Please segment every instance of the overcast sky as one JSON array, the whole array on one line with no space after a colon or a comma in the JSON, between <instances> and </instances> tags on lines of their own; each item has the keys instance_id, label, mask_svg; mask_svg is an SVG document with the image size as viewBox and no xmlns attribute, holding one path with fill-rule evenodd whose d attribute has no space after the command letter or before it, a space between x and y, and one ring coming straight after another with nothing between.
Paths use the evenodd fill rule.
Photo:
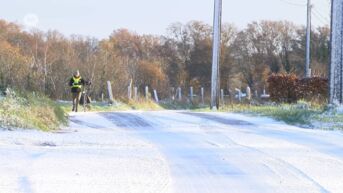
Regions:
<instances>
[{"instance_id":1,"label":"overcast sky","mask_svg":"<svg viewBox=\"0 0 343 193\"><path fill-rule=\"evenodd\" d=\"M35 27L45 31L51 29L55 29L67 35L76 34L105 38L109 36L114 29L123 28L127 28L141 34L158 34L162 35L166 33L166 29L171 23L178 22L185 23L192 20L200 20L212 25L213 10L214 0L0 0L0 18L4 19L24 25L26 28ZM247 23L264 19L269 20L289 20L299 24L306 24L306 0L223 0L223 22L235 23L238 27L243 28ZM314 5L313 22L314 26L329 24L330 0L312 0Z\"/></svg>"}]
</instances>

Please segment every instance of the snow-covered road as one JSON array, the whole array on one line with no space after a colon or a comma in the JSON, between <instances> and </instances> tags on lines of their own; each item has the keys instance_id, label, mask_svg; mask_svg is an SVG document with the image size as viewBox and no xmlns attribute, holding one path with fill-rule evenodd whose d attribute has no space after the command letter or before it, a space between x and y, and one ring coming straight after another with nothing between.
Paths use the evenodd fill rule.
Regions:
<instances>
[{"instance_id":1,"label":"snow-covered road","mask_svg":"<svg viewBox=\"0 0 343 193\"><path fill-rule=\"evenodd\" d=\"M46 133L31 131L0 131L0 193L97 193L236 193L311 193L322 192L343 193L343 132L300 129L267 119L226 113L200 113L173 111L158 111L154 112L134 112L88 113L72 114L70 118L70 127L55 133Z\"/></svg>"}]
</instances>

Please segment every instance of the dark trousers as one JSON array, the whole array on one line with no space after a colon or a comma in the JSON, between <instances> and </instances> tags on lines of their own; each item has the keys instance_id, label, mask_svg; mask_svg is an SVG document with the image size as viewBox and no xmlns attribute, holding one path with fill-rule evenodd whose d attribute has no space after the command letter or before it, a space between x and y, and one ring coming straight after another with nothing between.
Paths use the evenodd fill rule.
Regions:
<instances>
[{"instance_id":1,"label":"dark trousers","mask_svg":"<svg viewBox=\"0 0 343 193\"><path fill-rule=\"evenodd\" d=\"M73 106L72 111L78 112L78 107L81 95L81 92L73 92L72 95Z\"/></svg>"}]
</instances>

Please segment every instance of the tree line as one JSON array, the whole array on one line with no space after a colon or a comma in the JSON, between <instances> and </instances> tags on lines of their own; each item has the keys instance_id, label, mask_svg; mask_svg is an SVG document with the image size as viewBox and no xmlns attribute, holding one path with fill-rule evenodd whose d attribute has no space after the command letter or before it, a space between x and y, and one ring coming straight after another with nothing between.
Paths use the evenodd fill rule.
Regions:
<instances>
[{"instance_id":1,"label":"tree line","mask_svg":"<svg viewBox=\"0 0 343 193\"><path fill-rule=\"evenodd\" d=\"M179 23L174 23L169 26L165 35L141 35L127 29L114 30L108 38L99 39L74 35L67 37L56 30L45 32L37 30L25 31L20 25L0 20L0 88L12 87L16 89L43 93L54 99L69 99L69 88L67 84L74 70L78 69L84 78L92 81L91 92L93 97L100 98L102 94L106 94L106 81L111 81L114 97L127 97L127 86L131 83L142 92L146 86L157 90L162 97L169 95L169 87L178 87L187 88L192 85L195 90L201 88L210 89L212 54L212 26L200 21L192 21L185 24ZM294 73L300 77L304 75L306 33L305 35L305 27L286 21L261 21L249 23L244 29L239 29L233 24L222 24L222 39L220 73L221 87L227 92L248 86L255 92L262 92L267 83L267 77L274 73ZM311 54L311 66L313 74L326 77L328 73L330 30L328 26L312 29Z\"/></svg>"}]
</instances>

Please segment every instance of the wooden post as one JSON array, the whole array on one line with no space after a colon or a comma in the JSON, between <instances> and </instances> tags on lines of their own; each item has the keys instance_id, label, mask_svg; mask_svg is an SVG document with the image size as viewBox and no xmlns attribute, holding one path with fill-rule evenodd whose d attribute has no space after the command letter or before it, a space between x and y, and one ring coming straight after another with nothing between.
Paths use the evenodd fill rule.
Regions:
<instances>
[{"instance_id":1,"label":"wooden post","mask_svg":"<svg viewBox=\"0 0 343 193\"><path fill-rule=\"evenodd\" d=\"M109 81L107 81L107 87L109 99L109 101L111 104L114 100L113 95L111 84L111 82Z\"/></svg>"},{"instance_id":2,"label":"wooden post","mask_svg":"<svg viewBox=\"0 0 343 193\"><path fill-rule=\"evenodd\" d=\"M224 99L224 90L223 89L219 90L221 91L221 98L222 104L225 104Z\"/></svg>"},{"instance_id":3,"label":"wooden post","mask_svg":"<svg viewBox=\"0 0 343 193\"><path fill-rule=\"evenodd\" d=\"M157 91L154 89L153 93L154 91L154 97L156 102L159 103L158 94L157 96Z\"/></svg>"},{"instance_id":4,"label":"wooden post","mask_svg":"<svg viewBox=\"0 0 343 193\"><path fill-rule=\"evenodd\" d=\"M128 86L128 99L131 100L132 96L131 90L131 86Z\"/></svg>"},{"instance_id":5,"label":"wooden post","mask_svg":"<svg viewBox=\"0 0 343 193\"><path fill-rule=\"evenodd\" d=\"M104 102L104 93L102 93L101 96L101 102Z\"/></svg>"},{"instance_id":6,"label":"wooden post","mask_svg":"<svg viewBox=\"0 0 343 193\"><path fill-rule=\"evenodd\" d=\"M171 100L174 101L175 99L175 94L174 96L175 90L175 88L173 86L171 89Z\"/></svg>"},{"instance_id":7,"label":"wooden post","mask_svg":"<svg viewBox=\"0 0 343 193\"><path fill-rule=\"evenodd\" d=\"M138 97L138 88L136 87L134 87L134 100L137 101Z\"/></svg>"},{"instance_id":8,"label":"wooden post","mask_svg":"<svg viewBox=\"0 0 343 193\"><path fill-rule=\"evenodd\" d=\"M203 105L204 103L204 89L205 88L201 87L201 99Z\"/></svg>"},{"instance_id":9,"label":"wooden post","mask_svg":"<svg viewBox=\"0 0 343 193\"><path fill-rule=\"evenodd\" d=\"M182 99L182 92L181 87L178 87L178 100L181 101Z\"/></svg>"},{"instance_id":10,"label":"wooden post","mask_svg":"<svg viewBox=\"0 0 343 193\"><path fill-rule=\"evenodd\" d=\"M145 88L145 97L147 101L149 98L149 87L147 85Z\"/></svg>"},{"instance_id":11,"label":"wooden post","mask_svg":"<svg viewBox=\"0 0 343 193\"><path fill-rule=\"evenodd\" d=\"M190 99L192 103L193 101L193 87L190 87Z\"/></svg>"},{"instance_id":12,"label":"wooden post","mask_svg":"<svg viewBox=\"0 0 343 193\"><path fill-rule=\"evenodd\" d=\"M252 97L251 92L251 90L249 86L248 86L246 90L247 100L249 100L250 101Z\"/></svg>"},{"instance_id":13,"label":"wooden post","mask_svg":"<svg viewBox=\"0 0 343 193\"><path fill-rule=\"evenodd\" d=\"M239 102L241 102L242 94L241 90L237 88L235 88L235 91L239 92L238 93L238 98Z\"/></svg>"}]
</instances>

